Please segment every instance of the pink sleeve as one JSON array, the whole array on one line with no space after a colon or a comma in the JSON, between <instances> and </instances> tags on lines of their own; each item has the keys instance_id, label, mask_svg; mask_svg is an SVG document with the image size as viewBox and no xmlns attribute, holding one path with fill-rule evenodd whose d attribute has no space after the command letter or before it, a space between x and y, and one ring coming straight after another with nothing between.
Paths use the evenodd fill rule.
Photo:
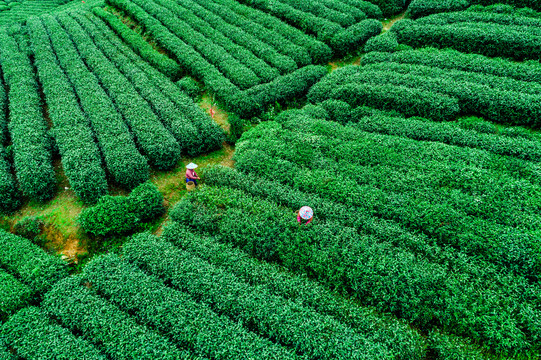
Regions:
<instances>
[{"instance_id":1,"label":"pink sleeve","mask_svg":"<svg viewBox=\"0 0 541 360\"><path fill-rule=\"evenodd\" d=\"M313 219L313 217L309 219L305 225L308 225Z\"/></svg>"},{"instance_id":2,"label":"pink sleeve","mask_svg":"<svg viewBox=\"0 0 541 360\"><path fill-rule=\"evenodd\" d=\"M301 223L300 213L299 215L298 213L297 218L298 223Z\"/></svg>"}]
</instances>

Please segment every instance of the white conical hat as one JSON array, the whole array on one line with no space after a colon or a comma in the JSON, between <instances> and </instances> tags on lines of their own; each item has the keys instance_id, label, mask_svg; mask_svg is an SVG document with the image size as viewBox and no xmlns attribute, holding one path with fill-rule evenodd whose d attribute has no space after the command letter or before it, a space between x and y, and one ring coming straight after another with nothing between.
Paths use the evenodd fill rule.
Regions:
<instances>
[{"instance_id":1,"label":"white conical hat","mask_svg":"<svg viewBox=\"0 0 541 360\"><path fill-rule=\"evenodd\" d=\"M299 214L301 218L306 220L311 219L313 215L313 211L311 208L307 206L303 206L299 211Z\"/></svg>"},{"instance_id":2,"label":"white conical hat","mask_svg":"<svg viewBox=\"0 0 541 360\"><path fill-rule=\"evenodd\" d=\"M199 166L194 163L188 163L190 164L186 165L186 168L189 169L194 169L198 167Z\"/></svg>"}]
</instances>

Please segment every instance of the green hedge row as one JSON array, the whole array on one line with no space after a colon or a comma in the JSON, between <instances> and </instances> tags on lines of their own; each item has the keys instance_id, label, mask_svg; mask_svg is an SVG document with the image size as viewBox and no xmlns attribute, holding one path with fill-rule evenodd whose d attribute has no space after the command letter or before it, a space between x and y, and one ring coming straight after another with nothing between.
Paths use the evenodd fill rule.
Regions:
<instances>
[{"instance_id":1,"label":"green hedge row","mask_svg":"<svg viewBox=\"0 0 541 360\"><path fill-rule=\"evenodd\" d=\"M271 2L267 0L243 0L246 4L257 8L279 18L304 31L310 34L314 34L317 39L329 45L336 53L341 55L357 49L359 45L365 43L369 38L378 34L381 32L382 26L380 22L372 19L359 22L355 17L349 14L334 10L324 5L324 1L314 0L309 1L289 0L284 0Z\"/></svg>"},{"instance_id":2,"label":"green hedge row","mask_svg":"<svg viewBox=\"0 0 541 360\"><path fill-rule=\"evenodd\" d=\"M264 337L272 338L281 344L303 355L309 359L369 359L386 354L386 349L377 343L373 343L332 318L319 314L312 309L295 304L262 288L251 286L227 271L174 247L171 243L162 241L150 235L142 235L124 246L124 257L168 282L177 288L190 294L199 301L209 304L214 311L229 317L235 322L249 323L252 330Z\"/></svg>"},{"instance_id":3,"label":"green hedge row","mask_svg":"<svg viewBox=\"0 0 541 360\"><path fill-rule=\"evenodd\" d=\"M242 92L231 81L221 74L215 66L211 64L190 46L186 44L177 37L158 20L153 17L142 8L129 0L108 0L108 3L130 14L133 18L144 26L160 44L174 55L184 70L195 78L201 80L216 95L218 99L222 100L228 109L238 114L251 113L256 109L257 105L253 101L242 96Z\"/></svg>"},{"instance_id":4,"label":"green hedge row","mask_svg":"<svg viewBox=\"0 0 541 360\"><path fill-rule=\"evenodd\" d=\"M460 127L453 123L437 123L421 118L409 118L397 117L390 114L370 114L368 108L352 108L346 103L336 100L330 100L330 102L339 102L332 106L325 102L320 105L326 108L332 121L336 121L344 125L351 122L353 127L363 131L372 132L396 136L400 136L423 141L436 141L457 146L484 150L499 155L510 156L529 161L541 162L541 144L533 139L507 136L503 134L491 134L481 133L473 129Z\"/></svg>"},{"instance_id":5,"label":"green hedge row","mask_svg":"<svg viewBox=\"0 0 541 360\"><path fill-rule=\"evenodd\" d=\"M32 295L32 290L27 286L23 284L12 275L0 269L0 321L4 321L12 314L19 309L27 305L31 299Z\"/></svg>"},{"instance_id":6,"label":"green hedge row","mask_svg":"<svg viewBox=\"0 0 541 360\"><path fill-rule=\"evenodd\" d=\"M257 0L243 0L242 3L268 13L294 26L311 35L315 35L317 39L327 44L339 32L344 30L343 26L326 18L317 16L304 10L300 10L294 6L289 5L287 0L283 1ZM297 0L294 4L302 8L302 2ZM308 3L317 3L317 0L309 0Z\"/></svg>"},{"instance_id":7,"label":"green hedge row","mask_svg":"<svg viewBox=\"0 0 541 360\"><path fill-rule=\"evenodd\" d=\"M410 16L414 19L438 13L458 11L464 10L471 5L471 0L413 0L408 7L407 12Z\"/></svg>"},{"instance_id":8,"label":"green hedge row","mask_svg":"<svg viewBox=\"0 0 541 360\"><path fill-rule=\"evenodd\" d=\"M97 258L86 266L82 277L93 285L93 290L106 298L121 309L135 317L137 321L160 332L180 347L197 355L215 359L263 358L268 359L297 359L294 353L245 329L242 325L224 316L218 315L208 306L193 299L189 294L167 287L156 277L145 273L140 269L115 254ZM152 258L169 243L162 241L157 242L155 237L147 233L143 233L136 236L126 244L133 251L151 249L148 258ZM171 268L172 273L177 269Z\"/></svg>"},{"instance_id":9,"label":"green hedge row","mask_svg":"<svg viewBox=\"0 0 541 360\"><path fill-rule=\"evenodd\" d=\"M83 112L78 103L77 97L68 78L58 64L46 30L38 18L34 17L27 21L32 49L38 74L48 108L48 112L54 126L52 132L62 158L62 166L70 182L71 187L79 198L87 204L94 204L99 198L107 193L107 181L105 172L102 166L102 160L100 151L95 141L93 132Z\"/></svg>"},{"instance_id":10,"label":"green hedge row","mask_svg":"<svg viewBox=\"0 0 541 360\"><path fill-rule=\"evenodd\" d=\"M10 352L2 339L0 339L0 360L16 360L16 357Z\"/></svg>"},{"instance_id":11,"label":"green hedge row","mask_svg":"<svg viewBox=\"0 0 541 360\"><path fill-rule=\"evenodd\" d=\"M9 321L2 325L0 332L9 347L15 350L18 356L28 360L48 359L67 360L73 359L104 360L107 358L94 346L85 340L74 335L68 330L60 326L49 319L47 314L42 310L32 306L21 310L16 314L10 317Z\"/></svg>"},{"instance_id":12,"label":"green hedge row","mask_svg":"<svg viewBox=\"0 0 541 360\"><path fill-rule=\"evenodd\" d=\"M94 14L102 19L130 48L142 58L154 67L173 80L180 75L180 68L178 64L167 56L160 53L156 50L137 33L128 27L114 15L106 11L99 7L94 7L92 10Z\"/></svg>"},{"instance_id":13,"label":"green hedge row","mask_svg":"<svg viewBox=\"0 0 541 360\"><path fill-rule=\"evenodd\" d=\"M348 290L363 303L373 305L383 311L391 311L426 330L436 325L484 343L496 351L506 354L514 354L532 350L532 345L539 336L534 320L536 291L523 279L517 287L517 279L499 275L499 270L487 278L471 269L474 260L465 261L465 268L472 272L463 274L446 263L451 259L442 256L445 265L433 264L420 256L368 235L359 235L355 230L336 222L318 219L312 226L298 227L293 210L281 209L269 202L252 198L236 191L207 187L186 199L192 203L180 202L172 214L172 219L189 225L196 229L209 231L220 236L220 240L232 243L255 256L275 258L292 270L303 272L343 291ZM522 287L525 297L517 295ZM491 317L495 311L500 315Z\"/></svg>"},{"instance_id":14,"label":"green hedge row","mask_svg":"<svg viewBox=\"0 0 541 360\"><path fill-rule=\"evenodd\" d=\"M78 220L85 232L91 233L96 236L103 236L123 234L129 232L138 226L142 222L146 222L156 218L164 213L165 209L163 205L163 196L154 184L147 182L136 187L127 197L123 196L103 196L95 206L83 209Z\"/></svg>"},{"instance_id":15,"label":"green hedge row","mask_svg":"<svg viewBox=\"0 0 541 360\"><path fill-rule=\"evenodd\" d=\"M127 26L114 15L106 11L99 7L96 7L91 10L95 15L101 18L136 54L142 57L146 61L171 79L177 78L180 74L180 66L166 55L162 54L157 51L137 33Z\"/></svg>"},{"instance_id":16,"label":"green hedge row","mask_svg":"<svg viewBox=\"0 0 541 360\"><path fill-rule=\"evenodd\" d=\"M274 67L275 64L268 63L259 57L252 51L239 43L239 39L231 39L231 35L235 33L236 28L229 31L232 33L225 33L217 28L205 14L198 14L197 11L200 7L196 4L172 3L167 1L155 0L156 4L160 5L168 10L181 21L186 23L189 27L206 38L206 39L226 52L255 74L259 79L258 83L270 81L280 74L280 70ZM293 60L289 59L289 63L295 68L297 67ZM256 84L255 83L245 86L240 86L243 88L248 88ZM241 37L244 38L244 32L239 30ZM214 62L215 66L218 63ZM277 66L284 65L283 63Z\"/></svg>"},{"instance_id":17,"label":"green hedge row","mask_svg":"<svg viewBox=\"0 0 541 360\"><path fill-rule=\"evenodd\" d=\"M101 351L110 359L169 359L173 360L186 359L195 359L192 355L184 351L179 350L173 343L153 330L139 324L131 317L116 306L93 294L92 290L92 284L87 283L79 276L71 276L58 283L46 295L42 303L42 307L48 315L59 320L63 326L74 332L81 334L84 339L100 347Z\"/></svg>"},{"instance_id":18,"label":"green hedge row","mask_svg":"<svg viewBox=\"0 0 541 360\"><path fill-rule=\"evenodd\" d=\"M537 10L541 10L541 4L536 0L472 0L471 3L473 4L477 4L487 6L495 4L507 4L519 7L526 7Z\"/></svg>"},{"instance_id":19,"label":"green hedge row","mask_svg":"<svg viewBox=\"0 0 541 360\"><path fill-rule=\"evenodd\" d=\"M379 52L394 52L397 48L399 44L395 33L388 31L381 35L373 37L367 41L363 49L364 51L368 53L376 51ZM360 60L362 61L366 56L366 55Z\"/></svg>"},{"instance_id":20,"label":"green hedge row","mask_svg":"<svg viewBox=\"0 0 541 360\"><path fill-rule=\"evenodd\" d=\"M224 136L220 127L174 84L162 74L144 61L128 48L96 17L88 17L73 13L73 15L93 38L96 44L130 80L141 95L147 100L168 130L172 133L179 143L183 152L192 156L209 151L221 146Z\"/></svg>"},{"instance_id":21,"label":"green hedge row","mask_svg":"<svg viewBox=\"0 0 541 360\"><path fill-rule=\"evenodd\" d=\"M335 221L358 230L361 235L368 234L375 237L379 242L387 242L396 247L410 251L434 263L440 264L465 277L470 278L478 284L475 291L485 293L484 297L492 298L495 289L502 293L498 297L515 297L514 303L521 303L528 297L532 302L536 297L535 292L523 278L506 276L493 266L476 258L471 259L450 247L440 247L435 244L434 240L423 235L409 232L396 223L370 216L360 209L343 205L312 194L300 191L284 184L258 177L251 174L243 174L229 168L215 167L205 173L206 184L235 188L255 196L269 200L293 209L309 204L316 212L316 221ZM247 261L235 251L233 255L226 245L218 245L213 239L200 237L194 238L192 231L185 231L183 226L171 224L164 229L164 237L174 242L176 237L176 244L208 260L228 268L236 268L235 272L255 284L270 282L270 274L255 271L253 265L245 269L243 265ZM291 287L284 284L272 282L272 288L281 292L287 289L295 295L302 286ZM313 292L322 293L316 286L308 295L319 305L328 302L311 293ZM404 348L396 351L406 358L414 358L414 354L407 352ZM415 348L415 344L402 340L411 347L412 352ZM517 294L530 294L517 300ZM528 314L527 304L523 304L525 314ZM350 310L346 310L346 317L350 316ZM336 304L332 309L341 308ZM466 291L473 291L474 286ZM336 282L332 286L340 286ZM456 328L449 329L455 332ZM318 306L318 311L322 311Z\"/></svg>"},{"instance_id":22,"label":"green hedge row","mask_svg":"<svg viewBox=\"0 0 541 360\"><path fill-rule=\"evenodd\" d=\"M409 0L367 0L381 9L382 14L384 17L389 18L401 12L405 9L407 4ZM348 2L351 0L347 0Z\"/></svg>"},{"instance_id":23,"label":"green hedge row","mask_svg":"<svg viewBox=\"0 0 541 360\"><path fill-rule=\"evenodd\" d=\"M529 28L522 31L526 32L532 32L532 34L539 35L539 31L541 27L541 19L524 16L518 16L515 14L503 14L492 12L462 11L448 13L436 14L417 20L419 24L430 25L437 25L481 23L510 26L516 26L520 27L525 26Z\"/></svg>"},{"instance_id":24,"label":"green hedge row","mask_svg":"<svg viewBox=\"0 0 541 360\"><path fill-rule=\"evenodd\" d=\"M195 233L187 227L174 221L164 226L163 239L170 241L180 248L215 265L223 268L241 280L253 286L262 287L271 294L293 301L305 307L312 308L320 314L330 316L368 338L370 342L382 344L390 351L396 359L422 359L424 355L422 337L408 327L395 319L377 314L372 309L363 307L355 303L334 295L326 288L317 282L301 276L285 271L283 267L260 261L235 248L228 244L221 243L210 237L206 237ZM240 182L248 179L243 175L229 168L217 167L205 173L205 181L216 185L236 187L246 185L250 187L255 184L248 182ZM273 185L271 189L279 192L281 187ZM255 185L252 190L260 189Z\"/></svg>"},{"instance_id":25,"label":"green hedge row","mask_svg":"<svg viewBox=\"0 0 541 360\"><path fill-rule=\"evenodd\" d=\"M8 101L6 90L4 86L3 81L0 81L1 86L0 87L0 146L3 146L7 144L9 136L8 127L7 123L8 123L7 115Z\"/></svg>"},{"instance_id":26,"label":"green hedge row","mask_svg":"<svg viewBox=\"0 0 541 360\"><path fill-rule=\"evenodd\" d=\"M298 68L295 61L289 57L282 54L272 47L248 33L241 28L231 25L218 15L199 5L196 1L190 0L179 1L186 13L187 9L192 12L186 17L182 17L187 20L195 15L199 17L201 23L213 28L228 38L240 47L243 47L248 54L252 56L256 56L261 61L265 61L260 65L254 62L254 72L263 72L265 68L263 65L269 64L273 68L265 71L273 70L265 77L259 76L265 83L277 77L276 70L283 74L291 72ZM219 39L214 40L219 43Z\"/></svg>"},{"instance_id":27,"label":"green hedge row","mask_svg":"<svg viewBox=\"0 0 541 360\"><path fill-rule=\"evenodd\" d=\"M361 65L384 62L389 62L424 65L444 69L451 69L497 76L511 78L522 81L534 82L541 83L541 69L536 61L528 62L516 62L498 58L490 58L476 54L467 54L451 49L422 48L422 49L398 51L392 54L374 52L366 54L361 60Z\"/></svg>"},{"instance_id":28,"label":"green hedge row","mask_svg":"<svg viewBox=\"0 0 541 360\"><path fill-rule=\"evenodd\" d=\"M541 13L535 10L530 7L519 7L518 5L514 6L509 4L504 4L505 1L496 1L492 4L487 4L486 6L480 5L473 5L465 11L486 12L508 14L514 14L519 16L523 16L535 18L541 18ZM541 8L537 9L541 11Z\"/></svg>"},{"instance_id":29,"label":"green hedge row","mask_svg":"<svg viewBox=\"0 0 541 360\"><path fill-rule=\"evenodd\" d=\"M524 27L499 25L490 23L440 24L425 24L409 19L404 19L394 24L390 31L396 32L399 43L415 47L424 47L428 46L440 48L453 48L464 53L475 53L492 57L508 57L516 60L537 59L541 56L541 37L528 31Z\"/></svg>"},{"instance_id":30,"label":"green hedge row","mask_svg":"<svg viewBox=\"0 0 541 360\"><path fill-rule=\"evenodd\" d=\"M443 94L398 84L378 82L378 84L375 80L371 83L356 82L326 87L327 98L342 100L353 106L363 105L389 111L398 109L407 116L420 116L439 121L453 120L458 114L460 110L458 99ZM309 93L308 97L311 102L312 98Z\"/></svg>"},{"instance_id":31,"label":"green hedge row","mask_svg":"<svg viewBox=\"0 0 541 360\"><path fill-rule=\"evenodd\" d=\"M135 139L136 143L148 160L149 164L160 170L167 170L175 166L180 157L180 146L176 140L163 125L147 102L137 91L131 83L108 59L96 46L90 36L77 22L66 13L62 13L57 16L59 22L72 39L81 57L85 62L89 69L97 78L128 126Z\"/></svg>"},{"instance_id":32,"label":"green hedge row","mask_svg":"<svg viewBox=\"0 0 541 360\"><path fill-rule=\"evenodd\" d=\"M16 210L20 205L20 193L11 170L11 165L8 160L7 155L3 146L0 146L0 213L9 214Z\"/></svg>"},{"instance_id":33,"label":"green hedge row","mask_svg":"<svg viewBox=\"0 0 541 360\"><path fill-rule=\"evenodd\" d=\"M196 101L200 96L202 92L202 90L200 86L197 81L192 78L188 76L184 76L179 80L174 83L193 100Z\"/></svg>"},{"instance_id":34,"label":"green hedge row","mask_svg":"<svg viewBox=\"0 0 541 360\"><path fill-rule=\"evenodd\" d=\"M336 34L330 42L331 47L335 50L335 54L342 55L357 50L371 38L380 34L383 28L382 22L374 19L367 19L356 24Z\"/></svg>"},{"instance_id":35,"label":"green hedge row","mask_svg":"<svg viewBox=\"0 0 541 360\"><path fill-rule=\"evenodd\" d=\"M521 82L511 79L476 73L467 73L460 71L435 68L422 65L399 64L393 63L379 63L365 66L353 77L349 81L362 84L381 85L388 84L426 91L436 94L443 94L458 100L458 104L462 113L473 114L478 114L492 121L520 125L539 126L538 120L541 116L541 104L540 100L541 84ZM417 114L428 118L426 115Z\"/></svg>"},{"instance_id":36,"label":"green hedge row","mask_svg":"<svg viewBox=\"0 0 541 360\"><path fill-rule=\"evenodd\" d=\"M56 181L53 167L51 150L52 146L47 124L43 116L38 84L29 57L19 50L19 46L13 38L7 34L7 30L3 28L0 32L0 61L5 82L9 89L8 93L9 105L9 129L13 146L15 172L20 187L24 195L39 201L46 201L54 196Z\"/></svg>"},{"instance_id":37,"label":"green hedge row","mask_svg":"<svg viewBox=\"0 0 541 360\"><path fill-rule=\"evenodd\" d=\"M269 29L234 12L232 9L235 5L241 5L237 3L230 7L211 1L203 0L194 0L202 7L215 14L228 24L227 28L242 28L246 37L252 37L253 41L259 41L263 44L267 44L272 49L295 61L298 67L309 65L312 61L309 53L305 48L295 44L290 40L284 37L277 32ZM263 45L262 49L267 48ZM221 25L225 28L225 24Z\"/></svg>"},{"instance_id":38,"label":"green hedge row","mask_svg":"<svg viewBox=\"0 0 541 360\"><path fill-rule=\"evenodd\" d=\"M53 16L45 15L40 18L48 31L53 48L56 52L59 63L72 83L77 94L82 108L89 120L99 144L108 172L117 183L128 188L132 188L149 179L149 167L144 157L138 152L132 136L114 106L113 102L104 91L95 75L90 72L78 53L71 39Z\"/></svg>"},{"instance_id":39,"label":"green hedge row","mask_svg":"<svg viewBox=\"0 0 541 360\"><path fill-rule=\"evenodd\" d=\"M261 79L249 68L234 57L227 50L196 30L176 16L172 11L152 1L132 0L134 4L139 6L157 19L181 40L194 49L218 69L234 84L241 89L246 89L261 83Z\"/></svg>"},{"instance_id":40,"label":"green hedge row","mask_svg":"<svg viewBox=\"0 0 541 360\"><path fill-rule=\"evenodd\" d=\"M271 34L275 34L279 37L272 43L280 42L285 39L284 45L290 42L306 50L309 54L313 63L319 64L323 64L329 61L332 55L332 51L327 45L304 33L300 30L287 24L275 17L245 5L241 4L235 0L213 0L213 2L221 5L220 10L229 9L231 14L234 14L241 19L247 19L252 23L253 30L245 26L246 22L241 26L247 31L259 34L260 38L264 36L266 41L271 41ZM303 56L302 61L304 66L310 64L310 61L306 63ZM198 0L202 6L204 0Z\"/></svg>"},{"instance_id":41,"label":"green hedge row","mask_svg":"<svg viewBox=\"0 0 541 360\"><path fill-rule=\"evenodd\" d=\"M259 85L245 91L245 95L251 98L262 107L296 97L303 95L310 87L316 83L327 74L327 69L323 66L311 65L299 69L290 74L279 77L269 83Z\"/></svg>"},{"instance_id":42,"label":"green hedge row","mask_svg":"<svg viewBox=\"0 0 541 360\"><path fill-rule=\"evenodd\" d=\"M404 223L414 230L420 230L446 244L454 246L469 254L477 254L505 269L509 269L535 280L536 270L541 264L537 259L535 241L536 225L540 220L531 201L540 183L524 163L478 150L368 133L333 123L328 126L322 120L297 118L288 125L290 131L303 131L322 137L307 146L287 131L267 130L270 135L259 141L238 142L236 157L238 169L260 175L278 176L278 168L295 176L285 177L281 181L318 194L337 202L360 207L377 216ZM317 178L333 171L337 172L324 183ZM285 142L278 137L281 132L289 139ZM521 256L516 257L506 250L510 248ZM334 151L329 150L329 141L335 145ZM312 149L318 143L321 150ZM511 197L518 191L517 198ZM491 179L490 185L485 179Z\"/></svg>"},{"instance_id":43,"label":"green hedge row","mask_svg":"<svg viewBox=\"0 0 541 360\"><path fill-rule=\"evenodd\" d=\"M0 263L3 268L13 275L17 277L25 284L38 294L42 294L49 289L59 280L68 275L67 264L58 257L47 254L40 248L29 240L9 233L0 229Z\"/></svg>"}]
</instances>

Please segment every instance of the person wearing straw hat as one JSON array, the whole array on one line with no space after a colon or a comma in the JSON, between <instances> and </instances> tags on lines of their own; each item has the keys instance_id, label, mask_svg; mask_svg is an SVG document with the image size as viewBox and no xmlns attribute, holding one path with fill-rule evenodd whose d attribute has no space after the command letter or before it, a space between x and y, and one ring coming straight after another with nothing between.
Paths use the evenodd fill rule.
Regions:
<instances>
[{"instance_id":1,"label":"person wearing straw hat","mask_svg":"<svg viewBox=\"0 0 541 360\"><path fill-rule=\"evenodd\" d=\"M309 224L313 219L313 211L310 207L306 206L302 206L304 207L301 207L298 213L297 218L298 223L302 225L303 224L303 220L306 221L304 224L305 225Z\"/></svg>"},{"instance_id":2,"label":"person wearing straw hat","mask_svg":"<svg viewBox=\"0 0 541 360\"><path fill-rule=\"evenodd\" d=\"M190 164L186 165L187 170L186 171L186 183L190 182L190 181L194 182L195 185L197 185L197 181L195 180L200 180L200 177L196 174L197 173L193 170L198 167L197 165L193 163L188 163Z\"/></svg>"}]
</instances>

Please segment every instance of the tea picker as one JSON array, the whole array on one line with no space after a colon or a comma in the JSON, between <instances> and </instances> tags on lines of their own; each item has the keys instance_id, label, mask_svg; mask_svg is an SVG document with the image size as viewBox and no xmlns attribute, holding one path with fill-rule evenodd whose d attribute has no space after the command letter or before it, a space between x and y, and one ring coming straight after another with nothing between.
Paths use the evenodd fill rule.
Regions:
<instances>
[{"instance_id":1,"label":"tea picker","mask_svg":"<svg viewBox=\"0 0 541 360\"><path fill-rule=\"evenodd\" d=\"M298 223L302 225L304 221L304 225L306 225L310 223L313 219L313 211L310 207L306 206L302 206L304 207L301 207L299 211L298 210L297 219Z\"/></svg>"},{"instance_id":2,"label":"tea picker","mask_svg":"<svg viewBox=\"0 0 541 360\"><path fill-rule=\"evenodd\" d=\"M198 167L197 165L193 163L188 163L190 164L186 165L187 170L186 171L186 181L187 187L192 184L188 184L191 182L195 185L197 185L197 181L195 180L200 180L200 178L194 170L194 169Z\"/></svg>"}]
</instances>

